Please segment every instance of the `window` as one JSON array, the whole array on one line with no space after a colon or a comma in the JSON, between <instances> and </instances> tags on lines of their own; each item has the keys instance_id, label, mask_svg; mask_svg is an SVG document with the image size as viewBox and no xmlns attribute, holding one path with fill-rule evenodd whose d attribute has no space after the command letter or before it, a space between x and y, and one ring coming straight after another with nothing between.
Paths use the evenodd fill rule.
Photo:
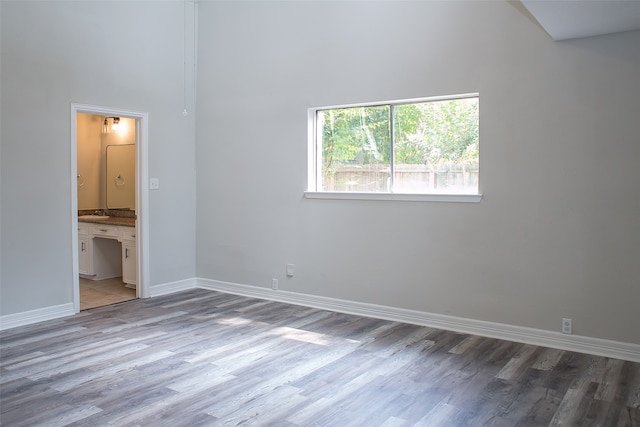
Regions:
<instances>
[{"instance_id":1,"label":"window","mask_svg":"<svg viewBox=\"0 0 640 427\"><path fill-rule=\"evenodd\" d=\"M440 195L478 195L479 153L479 94L467 94L455 96L360 105L310 109L309 193L385 194Z\"/></svg>"}]
</instances>

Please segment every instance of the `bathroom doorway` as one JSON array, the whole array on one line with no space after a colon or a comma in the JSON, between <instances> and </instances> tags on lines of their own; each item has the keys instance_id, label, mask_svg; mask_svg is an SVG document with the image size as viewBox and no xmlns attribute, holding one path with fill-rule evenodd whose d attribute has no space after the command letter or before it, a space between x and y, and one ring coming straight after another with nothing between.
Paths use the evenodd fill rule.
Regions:
<instances>
[{"instance_id":1,"label":"bathroom doorway","mask_svg":"<svg viewBox=\"0 0 640 427\"><path fill-rule=\"evenodd\" d=\"M147 114L117 109L72 104L71 120L72 184L72 195L73 291L75 312L134 299L147 297L148 260L147 255L147 215L148 197L147 174Z\"/></svg>"}]
</instances>

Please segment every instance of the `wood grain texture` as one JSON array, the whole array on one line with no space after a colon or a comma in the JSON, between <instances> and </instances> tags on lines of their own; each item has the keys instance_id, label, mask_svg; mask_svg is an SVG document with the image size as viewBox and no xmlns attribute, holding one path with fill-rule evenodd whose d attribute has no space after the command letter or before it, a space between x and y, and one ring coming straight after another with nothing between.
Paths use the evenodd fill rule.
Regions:
<instances>
[{"instance_id":1,"label":"wood grain texture","mask_svg":"<svg viewBox=\"0 0 640 427\"><path fill-rule=\"evenodd\" d=\"M640 426L640 364L399 323L196 289L169 295L83 311L78 315L0 332L0 424L4 426L234 426L238 425L277 426L567 426Z\"/></svg>"}]
</instances>

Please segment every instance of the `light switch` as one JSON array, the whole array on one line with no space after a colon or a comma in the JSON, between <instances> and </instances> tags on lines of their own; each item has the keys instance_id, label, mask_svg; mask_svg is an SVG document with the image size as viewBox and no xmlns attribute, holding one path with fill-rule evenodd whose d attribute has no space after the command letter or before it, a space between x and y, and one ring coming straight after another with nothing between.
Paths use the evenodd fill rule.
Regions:
<instances>
[{"instance_id":1,"label":"light switch","mask_svg":"<svg viewBox=\"0 0 640 427\"><path fill-rule=\"evenodd\" d=\"M149 185L149 189L151 190L160 189L159 178L150 178Z\"/></svg>"}]
</instances>

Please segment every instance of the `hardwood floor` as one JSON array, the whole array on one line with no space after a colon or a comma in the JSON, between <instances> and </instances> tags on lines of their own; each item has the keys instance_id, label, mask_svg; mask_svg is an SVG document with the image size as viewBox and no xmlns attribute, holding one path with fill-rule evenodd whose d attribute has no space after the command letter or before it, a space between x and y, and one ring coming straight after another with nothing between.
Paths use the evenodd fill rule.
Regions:
<instances>
[{"instance_id":1,"label":"hardwood floor","mask_svg":"<svg viewBox=\"0 0 640 427\"><path fill-rule=\"evenodd\" d=\"M640 364L399 323L319 310L198 289L150 299L141 299L82 312L75 316L0 332L0 424L8 426L197 426L201 425L314 426L548 426L640 426Z\"/></svg>"},{"instance_id":2,"label":"hardwood floor","mask_svg":"<svg viewBox=\"0 0 640 427\"><path fill-rule=\"evenodd\" d=\"M97 280L97 281L80 278L80 310L84 310L118 303L130 300L136 298L136 290L126 287L121 277L111 279Z\"/></svg>"}]
</instances>

